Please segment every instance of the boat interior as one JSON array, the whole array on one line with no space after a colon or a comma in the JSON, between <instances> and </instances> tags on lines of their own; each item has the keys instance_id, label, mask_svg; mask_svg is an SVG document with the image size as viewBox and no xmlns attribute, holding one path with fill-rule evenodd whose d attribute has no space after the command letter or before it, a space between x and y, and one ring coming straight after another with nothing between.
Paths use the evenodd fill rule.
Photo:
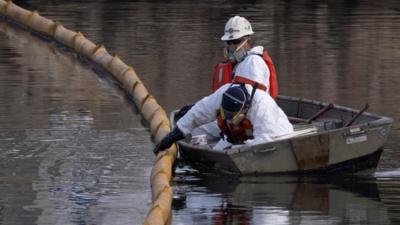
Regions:
<instances>
[{"instance_id":1,"label":"boat interior","mask_svg":"<svg viewBox=\"0 0 400 225\"><path fill-rule=\"evenodd\" d=\"M354 125L368 123L379 119L381 117L364 112L368 109L368 103L362 109L358 110L317 101L308 100L291 97L281 96L277 100L278 105L282 108L295 128L295 130L298 130L308 126L314 126L320 131L328 131L333 129L337 129Z\"/></svg>"}]
</instances>

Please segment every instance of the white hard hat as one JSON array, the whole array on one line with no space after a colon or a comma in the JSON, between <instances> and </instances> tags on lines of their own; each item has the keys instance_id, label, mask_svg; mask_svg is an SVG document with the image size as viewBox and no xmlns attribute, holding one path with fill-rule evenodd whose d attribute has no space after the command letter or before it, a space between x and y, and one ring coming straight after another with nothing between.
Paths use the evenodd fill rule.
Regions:
<instances>
[{"instance_id":1,"label":"white hard hat","mask_svg":"<svg viewBox=\"0 0 400 225\"><path fill-rule=\"evenodd\" d=\"M231 40L238 39L244 36L254 34L251 25L248 20L243 17L238 16L234 16L229 19L225 26L225 30L224 34L221 38L221 40L226 41Z\"/></svg>"}]
</instances>

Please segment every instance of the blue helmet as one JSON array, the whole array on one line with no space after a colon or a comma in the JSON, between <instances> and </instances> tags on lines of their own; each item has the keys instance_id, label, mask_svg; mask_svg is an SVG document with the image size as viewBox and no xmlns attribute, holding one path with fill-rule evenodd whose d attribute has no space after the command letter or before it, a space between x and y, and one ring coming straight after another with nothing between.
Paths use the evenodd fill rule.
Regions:
<instances>
[{"instance_id":1,"label":"blue helmet","mask_svg":"<svg viewBox=\"0 0 400 225\"><path fill-rule=\"evenodd\" d=\"M222 97L221 108L223 111L225 119L230 120L232 120L238 113L242 112L248 108L248 94L244 87L240 86L233 86L228 89L224 92Z\"/></svg>"}]
</instances>

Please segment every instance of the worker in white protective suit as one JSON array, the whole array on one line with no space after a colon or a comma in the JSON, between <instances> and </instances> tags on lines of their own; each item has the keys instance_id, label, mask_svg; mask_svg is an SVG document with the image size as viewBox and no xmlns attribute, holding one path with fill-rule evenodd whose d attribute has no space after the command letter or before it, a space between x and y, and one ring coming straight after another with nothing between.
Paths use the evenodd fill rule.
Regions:
<instances>
[{"instance_id":1,"label":"worker in white protective suit","mask_svg":"<svg viewBox=\"0 0 400 225\"><path fill-rule=\"evenodd\" d=\"M213 91L224 84L232 82L240 83L244 83L252 85L256 82L259 84L258 88L263 90L270 94L274 98L276 98L278 93L278 87L275 67L269 55L262 46L257 46L253 47L251 37L254 33L248 20L239 16L234 16L228 20L225 26L225 31L221 39L224 43L225 61L216 65L213 80Z\"/></svg>"},{"instance_id":2,"label":"worker in white protective suit","mask_svg":"<svg viewBox=\"0 0 400 225\"><path fill-rule=\"evenodd\" d=\"M182 139L187 135L191 133L193 129L202 125L214 121L217 117L219 126L222 132L221 139L218 144L213 147L218 150L232 147L232 145L253 145L272 141L276 138L293 132L293 127L285 114L276 103L269 94L248 84L226 84L215 92L197 102L183 117L178 120L175 128L159 142L154 151L155 153L167 149L176 141Z\"/></svg>"}]
</instances>

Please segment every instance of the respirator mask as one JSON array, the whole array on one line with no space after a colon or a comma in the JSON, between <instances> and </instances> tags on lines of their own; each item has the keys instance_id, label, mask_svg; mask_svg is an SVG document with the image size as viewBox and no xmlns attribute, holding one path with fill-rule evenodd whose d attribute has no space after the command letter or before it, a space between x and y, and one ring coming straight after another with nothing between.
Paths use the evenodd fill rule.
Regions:
<instances>
[{"instance_id":1,"label":"respirator mask","mask_svg":"<svg viewBox=\"0 0 400 225\"><path fill-rule=\"evenodd\" d=\"M230 61L241 62L247 55L247 51L244 47L245 44L247 43L248 39L245 39L243 42L242 40L244 39L237 39L235 40L231 40L226 42L226 46L224 49L224 58Z\"/></svg>"}]
</instances>

